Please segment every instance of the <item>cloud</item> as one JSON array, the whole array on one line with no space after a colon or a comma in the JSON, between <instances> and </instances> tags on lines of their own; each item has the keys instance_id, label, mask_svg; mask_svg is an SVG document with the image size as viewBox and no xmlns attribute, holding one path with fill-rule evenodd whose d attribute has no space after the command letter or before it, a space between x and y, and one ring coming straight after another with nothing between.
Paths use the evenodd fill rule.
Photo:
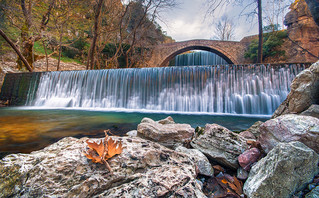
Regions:
<instances>
[{"instance_id":1,"label":"cloud","mask_svg":"<svg viewBox=\"0 0 319 198\"><path fill-rule=\"evenodd\" d=\"M162 17L163 21L159 21L159 23L162 27L163 30L167 32L167 35L172 36L176 41L180 41L196 39L208 39L213 38L214 26L218 20L222 15L226 15L233 20L236 25L235 30L235 40L241 40L243 37L258 34L258 25L256 17L251 18L254 20L247 20L246 16L239 16L242 12L245 5L229 5L219 9L215 12L214 16L210 16L205 19L206 9L206 0L179 0L180 5L176 8L174 8L167 12L162 13ZM248 7L246 11L255 9L253 7ZM287 0L288 4L291 0ZM245 1L246 3L249 1Z\"/></svg>"}]
</instances>

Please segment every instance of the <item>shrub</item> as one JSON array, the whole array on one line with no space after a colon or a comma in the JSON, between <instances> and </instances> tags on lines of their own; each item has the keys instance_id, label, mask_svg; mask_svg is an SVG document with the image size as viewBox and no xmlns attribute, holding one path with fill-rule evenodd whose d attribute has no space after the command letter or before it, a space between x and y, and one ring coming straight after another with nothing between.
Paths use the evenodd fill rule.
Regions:
<instances>
[{"instance_id":1,"label":"shrub","mask_svg":"<svg viewBox=\"0 0 319 198\"><path fill-rule=\"evenodd\" d=\"M285 41L283 39L287 37L287 32L285 31L274 31L276 32L267 33L263 35L264 42L263 43L263 59L267 58L268 57L278 56L282 56L286 55L284 50L279 50L278 47L282 45ZM250 44L248 50L245 54L245 58L249 58L250 59L254 62L256 62L257 58L258 50L258 39L254 39Z\"/></svg>"}]
</instances>

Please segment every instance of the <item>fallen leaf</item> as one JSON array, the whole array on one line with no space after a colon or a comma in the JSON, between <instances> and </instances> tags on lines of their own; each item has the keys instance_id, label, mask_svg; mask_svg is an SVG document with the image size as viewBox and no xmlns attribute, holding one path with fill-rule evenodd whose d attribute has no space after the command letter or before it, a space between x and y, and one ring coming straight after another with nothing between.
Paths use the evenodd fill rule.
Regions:
<instances>
[{"instance_id":1,"label":"fallen leaf","mask_svg":"<svg viewBox=\"0 0 319 198\"><path fill-rule=\"evenodd\" d=\"M87 158L92 160L93 163L99 163L103 164L104 163L111 173L112 171L112 170L107 161L109 159L115 155L120 154L121 154L123 150L121 142L115 142L112 138L107 136L107 131L105 131L105 137L104 142L102 139L99 144L95 142L90 142L88 139L86 142L89 148L84 154Z\"/></svg>"},{"instance_id":2,"label":"fallen leaf","mask_svg":"<svg viewBox=\"0 0 319 198\"><path fill-rule=\"evenodd\" d=\"M97 154L101 157L102 157L105 150L105 147L102 140L101 140L99 144L95 143L97 142L92 142L92 143L88 140L85 142L89 145L87 146L97 152Z\"/></svg>"},{"instance_id":3,"label":"fallen leaf","mask_svg":"<svg viewBox=\"0 0 319 198\"><path fill-rule=\"evenodd\" d=\"M216 177L216 180L219 186L220 186L224 189L224 193L222 195L218 196L218 198L233 197L239 198L242 194L242 184L235 176L233 177L229 175L226 174L220 177Z\"/></svg>"},{"instance_id":4,"label":"fallen leaf","mask_svg":"<svg viewBox=\"0 0 319 198\"><path fill-rule=\"evenodd\" d=\"M109 138L108 141L107 146L108 144L108 151L106 157L108 159L112 157L117 154L121 154L122 152L122 144L121 142L117 143L115 143L115 141L111 138Z\"/></svg>"},{"instance_id":5,"label":"fallen leaf","mask_svg":"<svg viewBox=\"0 0 319 198\"><path fill-rule=\"evenodd\" d=\"M217 165L213 166L214 172L215 177L217 175L221 172L224 173L225 171L220 165Z\"/></svg>"},{"instance_id":6,"label":"fallen leaf","mask_svg":"<svg viewBox=\"0 0 319 198\"><path fill-rule=\"evenodd\" d=\"M238 193L237 191L235 192L239 195L243 194L242 188L243 190L243 185L241 181L239 181L236 177L232 177L234 178L234 183L236 186L238 190Z\"/></svg>"},{"instance_id":7,"label":"fallen leaf","mask_svg":"<svg viewBox=\"0 0 319 198\"><path fill-rule=\"evenodd\" d=\"M85 152L84 154L87 158L92 160L92 162L97 163L103 163L101 159L102 158L95 154L95 152L91 149L89 149L86 154Z\"/></svg>"}]
</instances>

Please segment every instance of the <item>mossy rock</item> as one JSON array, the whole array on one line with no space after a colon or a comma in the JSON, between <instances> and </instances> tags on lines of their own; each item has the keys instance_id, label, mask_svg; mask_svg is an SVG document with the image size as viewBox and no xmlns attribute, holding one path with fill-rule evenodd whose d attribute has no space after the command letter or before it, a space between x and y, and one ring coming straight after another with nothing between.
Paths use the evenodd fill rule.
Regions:
<instances>
[{"instance_id":1,"label":"mossy rock","mask_svg":"<svg viewBox=\"0 0 319 198\"><path fill-rule=\"evenodd\" d=\"M10 197L15 195L19 193L20 189L22 188L22 184L24 179L24 175L19 171L20 167L18 166L5 166L1 164L0 165L0 197Z\"/></svg>"}]
</instances>

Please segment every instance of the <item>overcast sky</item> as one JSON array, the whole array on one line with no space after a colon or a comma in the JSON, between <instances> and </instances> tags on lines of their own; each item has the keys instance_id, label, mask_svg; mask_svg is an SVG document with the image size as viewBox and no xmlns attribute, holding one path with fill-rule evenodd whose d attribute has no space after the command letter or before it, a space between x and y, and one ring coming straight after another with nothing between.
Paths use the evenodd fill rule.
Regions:
<instances>
[{"instance_id":1,"label":"overcast sky","mask_svg":"<svg viewBox=\"0 0 319 198\"><path fill-rule=\"evenodd\" d=\"M256 34L258 33L258 26L256 18L252 21L245 16L238 17L242 12L244 6L228 6L220 9L216 12L214 17L210 16L205 18L207 7L205 4L206 0L177 0L179 4L177 7L170 10L162 13L161 16L162 21L158 21L164 31L170 36L177 41L181 41L195 39L212 39L214 36L214 23L219 20L222 15L226 15L234 21L235 25L235 35L234 40L241 40L243 37ZM272 10L271 5L267 5L264 2L264 14L266 14L268 10ZM254 8L250 6L250 9L246 8L249 12ZM246 3L252 0L245 0ZM293 0L286 0L291 2ZM289 10L287 9L285 13Z\"/></svg>"}]
</instances>

